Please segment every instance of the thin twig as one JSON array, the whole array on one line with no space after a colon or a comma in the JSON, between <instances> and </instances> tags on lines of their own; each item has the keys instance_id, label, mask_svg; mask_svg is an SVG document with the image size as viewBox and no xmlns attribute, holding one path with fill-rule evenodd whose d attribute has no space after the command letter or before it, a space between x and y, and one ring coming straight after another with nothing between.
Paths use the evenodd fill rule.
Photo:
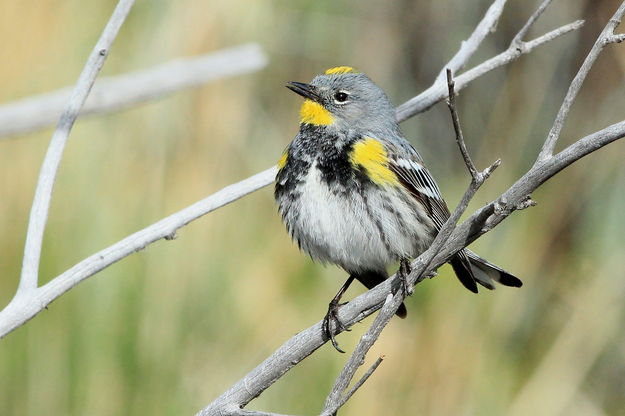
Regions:
<instances>
[{"instance_id":1,"label":"thin twig","mask_svg":"<svg viewBox=\"0 0 625 416\"><path fill-rule=\"evenodd\" d=\"M521 50L520 52L524 54L543 44L551 41L565 34L576 30L580 28L584 25L585 21L581 19L574 22L568 24L561 27L548 32L547 33L532 40L527 41L522 43L518 46Z\"/></svg>"},{"instance_id":2,"label":"thin twig","mask_svg":"<svg viewBox=\"0 0 625 416\"><path fill-rule=\"evenodd\" d=\"M471 82L477 78L493 70L509 63L519 58L521 55L529 53L536 48L557 38L580 28L584 23L581 19L551 31L548 33L530 41L524 42L521 47L511 46L505 51L490 59L464 72L456 77L456 91L462 90ZM447 97L447 83L443 80L435 83L422 93L399 106L396 110L396 118L400 123L415 115L424 112Z\"/></svg>"},{"instance_id":3,"label":"thin twig","mask_svg":"<svg viewBox=\"0 0 625 416\"><path fill-rule=\"evenodd\" d=\"M544 0L530 17L522 28L515 36L512 41L511 45L516 45L521 44L526 35L531 28L541 15L543 14L545 10L550 4L553 0Z\"/></svg>"},{"instance_id":4,"label":"thin twig","mask_svg":"<svg viewBox=\"0 0 625 416\"><path fill-rule=\"evenodd\" d=\"M83 104L108 54L110 48L121 26L125 20L135 0L120 0L89 57L85 66L79 77L71 97L60 118L56 129L53 135L41 168L31 211L25 245L21 276L16 297L36 288L38 284L38 273L42 244L55 178L69 134Z\"/></svg>"},{"instance_id":5,"label":"thin twig","mask_svg":"<svg viewBox=\"0 0 625 416\"><path fill-rule=\"evenodd\" d=\"M361 338L354 351L350 356L340 373L337 377L333 386L325 401L324 408L322 415L333 415L345 402L343 392L349 385L359 367L363 364L366 354L378 338L382 331L400 306L402 298L397 290L396 297L389 293L379 313L372 324Z\"/></svg>"},{"instance_id":6,"label":"thin twig","mask_svg":"<svg viewBox=\"0 0 625 416\"><path fill-rule=\"evenodd\" d=\"M370 367L365 373L343 397L339 403L339 405L335 411L339 408L343 406L355 393L359 389L360 389L369 378L377 369L384 359L384 356L380 356Z\"/></svg>"},{"instance_id":7,"label":"thin twig","mask_svg":"<svg viewBox=\"0 0 625 416\"><path fill-rule=\"evenodd\" d=\"M392 311L395 302L392 295L389 294L385 303L376 319L367 332L360 340L374 339L374 342L362 342L357 345L358 352L354 352L342 370L325 402L323 411L320 416L332 416L351 398L358 389L360 389L383 361L383 356L380 356L358 381L354 385L351 389L344 394L341 394L347 387L356 370L362 365L362 361L358 363L357 359L361 359L366 354L380 334L376 332L382 330L394 315ZM401 301L396 305L399 307Z\"/></svg>"},{"instance_id":8,"label":"thin twig","mask_svg":"<svg viewBox=\"0 0 625 416\"><path fill-rule=\"evenodd\" d=\"M450 67L455 74L462 69L476 52L486 37L495 31L499 20L506 4L508 0L495 0L488 9L484 16L468 39L462 42L460 48L457 52L447 63L439 73L435 82L444 82L445 78L445 69Z\"/></svg>"},{"instance_id":9,"label":"thin twig","mask_svg":"<svg viewBox=\"0 0 625 416\"><path fill-rule=\"evenodd\" d=\"M267 59L258 44L251 43L194 57L176 59L150 68L110 77L98 78L81 111L79 116L108 113L160 98L177 91L197 86L216 79L244 74L258 70L266 65ZM71 94L71 87L27 98L0 106L0 139L17 135L43 128L57 120Z\"/></svg>"},{"instance_id":10,"label":"thin twig","mask_svg":"<svg viewBox=\"0 0 625 416\"><path fill-rule=\"evenodd\" d=\"M479 181L478 172L467 150L460 124L459 118L456 107L456 102L455 83L452 74L452 70L448 68L446 72L448 89L448 99L447 104L449 108L456 137L456 142L469 172L475 182Z\"/></svg>"},{"instance_id":11,"label":"thin twig","mask_svg":"<svg viewBox=\"0 0 625 416\"><path fill-rule=\"evenodd\" d=\"M595 62L605 46L611 43L618 42L619 36L615 37L614 32L615 28L620 24L622 18L625 13L625 2L617 10L603 30L584 61L575 77L571 83L546 141L545 141L537 159L537 163L545 160L552 156L554 150L563 128L564 123L568 116L573 103L577 96L587 76Z\"/></svg>"}]
</instances>

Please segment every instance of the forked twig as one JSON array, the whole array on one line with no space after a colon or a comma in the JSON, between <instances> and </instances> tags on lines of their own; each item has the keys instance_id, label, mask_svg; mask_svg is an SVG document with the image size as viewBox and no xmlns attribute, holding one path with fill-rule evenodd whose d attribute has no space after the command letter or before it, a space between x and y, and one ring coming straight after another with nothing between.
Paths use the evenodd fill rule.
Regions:
<instances>
[{"instance_id":1,"label":"forked twig","mask_svg":"<svg viewBox=\"0 0 625 416\"><path fill-rule=\"evenodd\" d=\"M25 245L21 276L16 296L20 296L27 292L35 290L38 284L38 272L40 260L42 242L55 180L67 139L75 121L108 54L110 48L129 12L135 0L120 0L94 48L89 57L70 98L59 120L49 146L40 172L30 216Z\"/></svg>"},{"instance_id":2,"label":"forked twig","mask_svg":"<svg viewBox=\"0 0 625 416\"><path fill-rule=\"evenodd\" d=\"M625 39L625 35L621 34L615 36L614 31L621 21L625 12L625 2L617 10L604 28L584 61L575 77L571 83L556 117L555 121L539 154L536 163L546 160L552 156L557 142L561 134L565 121L576 98L587 76L599 55L603 51L604 47L612 43L620 43Z\"/></svg>"},{"instance_id":3,"label":"forked twig","mask_svg":"<svg viewBox=\"0 0 625 416\"><path fill-rule=\"evenodd\" d=\"M528 32L534 24L544 12L553 0L544 0L530 17L522 28L515 36L512 40L511 45L518 45L522 44L524 39Z\"/></svg>"},{"instance_id":4,"label":"forked twig","mask_svg":"<svg viewBox=\"0 0 625 416\"><path fill-rule=\"evenodd\" d=\"M463 89L471 82L480 76L512 61L542 45L570 32L579 29L585 21L580 20L564 25L530 41L522 41L522 39L542 13L541 8L551 0L543 2L527 21L523 27L515 36L506 50L494 57L456 76L456 91ZM448 93L444 74L446 68L451 68L454 73L462 66L452 65L453 58L441 71L435 83L422 93L399 106L396 111L397 120L401 122L417 114L425 111L435 104L446 98Z\"/></svg>"}]
</instances>

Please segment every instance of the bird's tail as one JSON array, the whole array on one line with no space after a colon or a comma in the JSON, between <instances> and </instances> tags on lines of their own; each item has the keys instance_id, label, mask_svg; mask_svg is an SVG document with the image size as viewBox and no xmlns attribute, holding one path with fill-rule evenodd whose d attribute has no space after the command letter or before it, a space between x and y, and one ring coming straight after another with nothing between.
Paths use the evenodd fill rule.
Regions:
<instances>
[{"instance_id":1,"label":"bird's tail","mask_svg":"<svg viewBox=\"0 0 625 416\"><path fill-rule=\"evenodd\" d=\"M506 286L517 287L522 287L522 281L508 272L482 258L470 250L466 249L458 253L450 262L460 282L469 290L475 293L478 293L476 282L489 289L495 289L494 281Z\"/></svg>"}]
</instances>

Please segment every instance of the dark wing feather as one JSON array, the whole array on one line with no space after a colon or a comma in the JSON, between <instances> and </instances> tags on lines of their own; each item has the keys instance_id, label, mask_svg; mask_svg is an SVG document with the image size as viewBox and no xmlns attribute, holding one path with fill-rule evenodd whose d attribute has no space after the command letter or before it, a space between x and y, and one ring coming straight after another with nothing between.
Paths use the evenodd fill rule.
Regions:
<instances>
[{"instance_id":1,"label":"dark wing feather","mask_svg":"<svg viewBox=\"0 0 625 416\"><path fill-rule=\"evenodd\" d=\"M411 157L400 156L396 154L389 154L389 167L395 174L403 185L424 207L433 221L438 231L450 216L450 212L440 192L440 189L427 169L419 159L417 154Z\"/></svg>"},{"instance_id":2,"label":"dark wing feather","mask_svg":"<svg viewBox=\"0 0 625 416\"><path fill-rule=\"evenodd\" d=\"M389 167L395 174L403 185L423 206L436 227L438 232L450 216L450 212L442 196L438 186L416 151L411 148L402 148L402 152L389 152ZM462 249L450 262L458 278L465 287L474 293L478 292L476 281L469 259Z\"/></svg>"}]
</instances>

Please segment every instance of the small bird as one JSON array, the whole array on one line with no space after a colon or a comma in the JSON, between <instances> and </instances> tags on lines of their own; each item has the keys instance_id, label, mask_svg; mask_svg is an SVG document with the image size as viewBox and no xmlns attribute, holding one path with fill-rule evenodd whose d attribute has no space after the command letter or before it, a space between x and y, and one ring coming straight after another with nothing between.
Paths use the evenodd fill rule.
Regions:
<instances>
[{"instance_id":1,"label":"small bird","mask_svg":"<svg viewBox=\"0 0 625 416\"><path fill-rule=\"evenodd\" d=\"M339 300L355 278L370 290L388 278L387 267L400 262L400 274L405 278L409 272L409 259L417 257L428 248L449 216L450 212L437 185L419 154L403 136L396 119L394 108L383 90L364 74L346 65L329 69L313 79L311 83L289 82L286 87L305 98L300 110L301 121L299 132L279 159L275 188L275 197L283 221L289 233L301 249L316 261L338 265L349 274L349 278L329 304L323 323L323 331L338 351L343 352L334 338L330 321L342 329L346 329L338 318ZM489 289L495 289L494 281L507 286L519 287L523 284L519 279L467 249L456 254L449 262L461 283L472 292L478 293L476 282ZM403 303L396 314L403 318L407 312Z\"/></svg>"}]
</instances>

